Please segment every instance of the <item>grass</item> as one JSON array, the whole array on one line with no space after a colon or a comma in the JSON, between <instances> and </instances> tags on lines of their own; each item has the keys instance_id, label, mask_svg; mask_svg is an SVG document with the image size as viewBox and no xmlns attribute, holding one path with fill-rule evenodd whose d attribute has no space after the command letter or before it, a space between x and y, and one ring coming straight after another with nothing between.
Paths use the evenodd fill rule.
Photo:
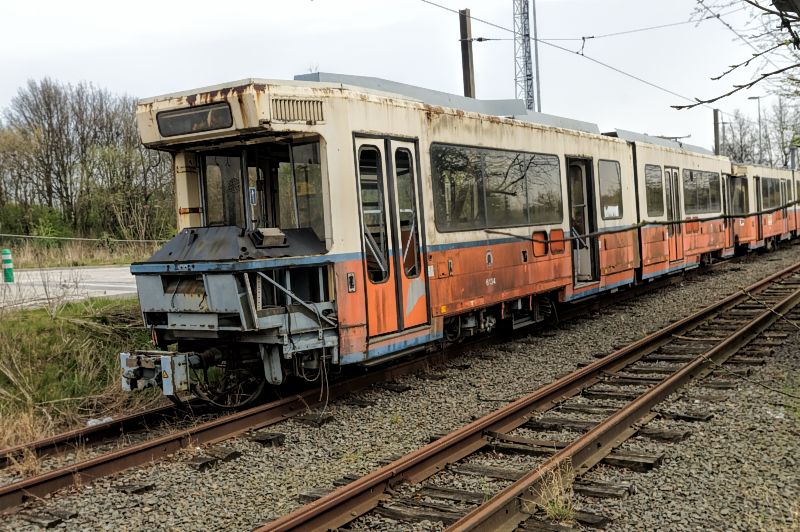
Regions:
<instances>
[{"instance_id":1,"label":"grass","mask_svg":"<svg viewBox=\"0 0 800 532\"><path fill-rule=\"evenodd\" d=\"M539 505L549 520L559 522L570 522L574 520L575 512L573 501L572 480L574 476L571 464L569 462L547 472L538 493Z\"/></svg>"},{"instance_id":2,"label":"grass","mask_svg":"<svg viewBox=\"0 0 800 532\"><path fill-rule=\"evenodd\" d=\"M140 313L136 299L94 299L80 302L66 303L53 307L12 311L0 309L0 447L18 445L65 430L85 425L87 419L111 416L161 400L156 393L127 394L122 392L119 381L118 353L125 350L148 347L149 335L140 325Z\"/></svg>"},{"instance_id":3,"label":"grass","mask_svg":"<svg viewBox=\"0 0 800 532\"><path fill-rule=\"evenodd\" d=\"M365 457L361 451L354 451L342 454L339 459L341 462L348 463L354 463L360 461Z\"/></svg>"},{"instance_id":4,"label":"grass","mask_svg":"<svg viewBox=\"0 0 800 532\"><path fill-rule=\"evenodd\" d=\"M15 269L113 265L128 264L132 262L145 260L154 253L161 244L100 241L45 241L24 241L14 244L3 243L1 247L7 247L11 249Z\"/></svg>"},{"instance_id":5,"label":"grass","mask_svg":"<svg viewBox=\"0 0 800 532\"><path fill-rule=\"evenodd\" d=\"M748 530L763 532L795 532L800 531L800 499L796 499L785 505L784 500L776 491L765 486L758 486L743 492L744 499L748 500L753 507L741 513L738 521Z\"/></svg>"}]
</instances>

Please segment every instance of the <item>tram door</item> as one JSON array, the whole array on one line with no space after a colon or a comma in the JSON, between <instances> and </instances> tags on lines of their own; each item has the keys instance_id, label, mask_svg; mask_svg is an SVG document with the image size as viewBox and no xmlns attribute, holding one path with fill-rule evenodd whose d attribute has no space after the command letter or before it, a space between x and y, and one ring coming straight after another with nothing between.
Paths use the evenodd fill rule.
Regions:
<instances>
[{"instance_id":1,"label":"tram door","mask_svg":"<svg viewBox=\"0 0 800 532\"><path fill-rule=\"evenodd\" d=\"M599 270L597 266L597 236L587 236L596 231L596 226L592 199L593 195L592 178L591 170L592 166L591 160L585 159L572 159L567 159L569 186L570 212L570 232L572 239L572 251L573 275L575 284L593 282L599 280Z\"/></svg>"},{"instance_id":2,"label":"tram door","mask_svg":"<svg viewBox=\"0 0 800 532\"><path fill-rule=\"evenodd\" d=\"M761 188L761 178L758 176L754 176L754 187L756 198L756 211L758 212L757 219L757 240L760 241L764 239L763 226L763 217L761 213L763 209L763 192Z\"/></svg>"},{"instance_id":3,"label":"tram door","mask_svg":"<svg viewBox=\"0 0 800 532\"><path fill-rule=\"evenodd\" d=\"M667 203L667 222L679 222L667 224L667 229L669 256L670 261L676 261L684 259L683 226L681 222L680 184L679 173L677 168L665 167L665 174L666 195Z\"/></svg>"},{"instance_id":4,"label":"tram door","mask_svg":"<svg viewBox=\"0 0 800 532\"><path fill-rule=\"evenodd\" d=\"M783 208L781 210L782 222L781 220L782 230L782 234L789 232L788 217L788 210L786 206L788 202L788 192L787 188L788 180L780 180L781 204Z\"/></svg>"},{"instance_id":5,"label":"tram door","mask_svg":"<svg viewBox=\"0 0 800 532\"><path fill-rule=\"evenodd\" d=\"M428 298L424 264L425 258L421 244L421 215L419 206L416 158L417 152L415 143L382 138L356 138L356 158L361 220L361 235L365 280L368 336L374 337L399 331L428 323Z\"/></svg>"}]
</instances>

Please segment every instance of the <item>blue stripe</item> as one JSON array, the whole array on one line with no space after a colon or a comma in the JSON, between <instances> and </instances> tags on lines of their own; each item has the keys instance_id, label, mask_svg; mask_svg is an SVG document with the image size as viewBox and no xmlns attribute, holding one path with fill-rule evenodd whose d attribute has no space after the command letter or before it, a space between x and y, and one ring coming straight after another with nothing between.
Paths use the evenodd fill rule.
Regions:
<instances>
[{"instance_id":1,"label":"blue stripe","mask_svg":"<svg viewBox=\"0 0 800 532\"><path fill-rule=\"evenodd\" d=\"M196 262L174 263L138 263L131 265L130 270L132 274L146 274L184 272L218 272L249 271L294 266L315 265L329 263L335 263L361 259L361 253L342 253L314 256L277 258L273 259L262 259L243 261Z\"/></svg>"},{"instance_id":2,"label":"blue stripe","mask_svg":"<svg viewBox=\"0 0 800 532\"><path fill-rule=\"evenodd\" d=\"M343 365L356 363L379 358L385 356L410 348L430 343L443 337L442 333L429 334L431 333L408 339L400 339L396 342L392 343L373 349L369 349L366 355L362 352L350 353L340 357L340 364Z\"/></svg>"},{"instance_id":3,"label":"blue stripe","mask_svg":"<svg viewBox=\"0 0 800 532\"><path fill-rule=\"evenodd\" d=\"M683 263L683 264L676 266L668 268L665 270L660 270L656 272L650 273L646 275L643 275L642 279L647 279L661 276L665 275L686 269L697 267L697 263L690 263L692 264Z\"/></svg>"},{"instance_id":4,"label":"blue stripe","mask_svg":"<svg viewBox=\"0 0 800 532\"><path fill-rule=\"evenodd\" d=\"M602 287L597 287L578 294L567 297L564 301L572 301L580 299L619 287L631 285L635 282L633 279L629 280L623 281Z\"/></svg>"}]
</instances>

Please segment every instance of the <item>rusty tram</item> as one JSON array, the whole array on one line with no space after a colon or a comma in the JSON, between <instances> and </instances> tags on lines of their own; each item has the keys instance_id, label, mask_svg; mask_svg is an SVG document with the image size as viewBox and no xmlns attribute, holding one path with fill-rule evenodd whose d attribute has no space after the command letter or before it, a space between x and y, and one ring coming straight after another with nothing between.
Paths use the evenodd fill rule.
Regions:
<instances>
[{"instance_id":1,"label":"rusty tram","mask_svg":"<svg viewBox=\"0 0 800 532\"><path fill-rule=\"evenodd\" d=\"M141 100L136 114L143 145L173 154L178 233L146 261L132 265L145 324L151 332L156 350L121 353L122 386L128 390L157 386L169 397L190 394L217 405L240 406L251 402L266 388L293 378L316 380L345 365L377 363L504 326L516 328L546 319L558 305L606 293L751 249L768 248L797 234L797 179L792 171L734 164L702 149L620 130L603 134L592 124L527 112L521 102L474 100L372 78L316 74L289 81L247 80Z\"/></svg>"}]
</instances>

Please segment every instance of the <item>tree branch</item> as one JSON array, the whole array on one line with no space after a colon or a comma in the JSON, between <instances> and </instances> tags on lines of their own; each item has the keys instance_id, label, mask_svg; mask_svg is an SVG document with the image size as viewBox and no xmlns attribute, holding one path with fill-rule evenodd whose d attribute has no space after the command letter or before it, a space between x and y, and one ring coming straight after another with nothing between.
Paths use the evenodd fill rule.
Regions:
<instances>
[{"instance_id":1,"label":"tree branch","mask_svg":"<svg viewBox=\"0 0 800 532\"><path fill-rule=\"evenodd\" d=\"M791 20L795 22L800 21L800 16L792 15L765 7L752 0L742 0L746 3L767 13Z\"/></svg>"},{"instance_id":2,"label":"tree branch","mask_svg":"<svg viewBox=\"0 0 800 532\"><path fill-rule=\"evenodd\" d=\"M769 53L781 47L786 46L792 42L790 41L784 41L771 48L762 51L758 53L754 53L750 58L738 64L731 65L728 70L717 76L710 79L714 81L717 81L739 68L748 66L752 61Z\"/></svg>"},{"instance_id":3,"label":"tree branch","mask_svg":"<svg viewBox=\"0 0 800 532\"><path fill-rule=\"evenodd\" d=\"M687 105L673 105L672 108L680 110L693 108L712 103L736 93L742 90L751 88L762 81L772 76L783 73L794 68L800 67L800 63L796 63L767 73L764 73L755 79L747 83L740 85L734 85L734 89L726 93L711 99L704 100L696 98L695 97L696 103Z\"/></svg>"}]
</instances>

